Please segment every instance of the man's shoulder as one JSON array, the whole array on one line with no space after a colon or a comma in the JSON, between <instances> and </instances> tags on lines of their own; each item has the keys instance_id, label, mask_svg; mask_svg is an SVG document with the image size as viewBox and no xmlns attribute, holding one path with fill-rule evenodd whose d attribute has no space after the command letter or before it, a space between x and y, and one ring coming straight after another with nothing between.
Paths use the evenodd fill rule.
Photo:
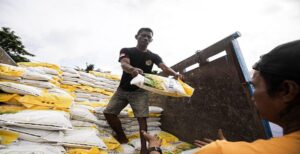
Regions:
<instances>
[{"instance_id":1,"label":"man's shoulder","mask_svg":"<svg viewBox=\"0 0 300 154\"><path fill-rule=\"evenodd\" d=\"M122 51L127 51L132 52L130 51L134 51L138 50L134 47L125 47L120 50Z\"/></svg>"},{"instance_id":2,"label":"man's shoulder","mask_svg":"<svg viewBox=\"0 0 300 154\"><path fill-rule=\"evenodd\" d=\"M149 50L146 51L151 55L154 56L158 57L156 56L160 57L158 54L153 52Z\"/></svg>"}]
</instances>

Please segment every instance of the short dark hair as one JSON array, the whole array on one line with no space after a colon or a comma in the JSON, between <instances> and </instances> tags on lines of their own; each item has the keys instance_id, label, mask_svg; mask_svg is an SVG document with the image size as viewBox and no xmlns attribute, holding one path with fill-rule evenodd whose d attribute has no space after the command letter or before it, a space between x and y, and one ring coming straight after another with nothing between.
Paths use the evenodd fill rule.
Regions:
<instances>
[{"instance_id":1,"label":"short dark hair","mask_svg":"<svg viewBox=\"0 0 300 154\"><path fill-rule=\"evenodd\" d=\"M272 96L279 90L280 90L282 82L285 80L290 80L294 81L298 84L300 85L300 40L296 40L296 41L289 42L278 46L265 55L261 56L260 60L253 66L253 69L259 71L266 83L267 87L267 93L271 96Z\"/></svg>"},{"instance_id":2,"label":"short dark hair","mask_svg":"<svg viewBox=\"0 0 300 154\"><path fill-rule=\"evenodd\" d=\"M148 32L151 32L153 36L153 32L152 29L144 27L142 28L140 28L137 33L138 36L141 32L145 31Z\"/></svg>"}]
</instances>

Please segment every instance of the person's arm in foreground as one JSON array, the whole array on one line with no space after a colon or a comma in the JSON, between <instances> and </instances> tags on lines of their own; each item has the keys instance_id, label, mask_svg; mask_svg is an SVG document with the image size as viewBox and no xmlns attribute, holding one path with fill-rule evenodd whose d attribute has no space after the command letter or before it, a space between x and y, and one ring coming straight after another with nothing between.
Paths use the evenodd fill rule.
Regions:
<instances>
[{"instance_id":1,"label":"person's arm in foreground","mask_svg":"<svg viewBox=\"0 0 300 154\"><path fill-rule=\"evenodd\" d=\"M168 75L172 75L173 76L177 79L179 78L179 79L183 80L183 76L180 74L176 72L171 68L167 66L163 63L161 63L157 66L161 69L162 69L162 71Z\"/></svg>"},{"instance_id":2,"label":"person's arm in foreground","mask_svg":"<svg viewBox=\"0 0 300 154\"><path fill-rule=\"evenodd\" d=\"M130 59L128 58L123 58L120 60L121 66L123 70L124 71L130 74L134 77L138 75L139 74L143 74L143 70L140 69L132 66L130 64Z\"/></svg>"},{"instance_id":3,"label":"person's arm in foreground","mask_svg":"<svg viewBox=\"0 0 300 154\"><path fill-rule=\"evenodd\" d=\"M144 131L142 131L143 134L145 138L148 143L148 149L154 147L160 148L161 144L161 140L156 136L151 135L148 133ZM161 154L161 152L156 151L153 151L149 152L149 154Z\"/></svg>"},{"instance_id":4,"label":"person's arm in foreground","mask_svg":"<svg viewBox=\"0 0 300 154\"><path fill-rule=\"evenodd\" d=\"M206 138L202 139L204 140L196 140L194 141L194 145L198 146L200 148L212 142L213 142L213 140ZM219 129L218 131L218 135L220 140L226 140L226 138L224 137L222 129Z\"/></svg>"}]
</instances>

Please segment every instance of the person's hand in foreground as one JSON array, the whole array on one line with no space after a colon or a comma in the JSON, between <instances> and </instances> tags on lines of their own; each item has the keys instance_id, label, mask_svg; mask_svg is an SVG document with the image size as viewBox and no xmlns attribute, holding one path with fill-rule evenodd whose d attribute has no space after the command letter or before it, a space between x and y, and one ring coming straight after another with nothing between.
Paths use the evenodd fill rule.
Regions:
<instances>
[{"instance_id":1,"label":"person's hand in foreground","mask_svg":"<svg viewBox=\"0 0 300 154\"><path fill-rule=\"evenodd\" d=\"M204 140L196 140L194 141L194 145L195 145L201 148L202 147L212 142L213 142L213 140L206 138L202 139ZM218 131L218 135L220 140L226 140L226 139L223 134L222 129L219 129Z\"/></svg>"},{"instance_id":2,"label":"person's hand in foreground","mask_svg":"<svg viewBox=\"0 0 300 154\"><path fill-rule=\"evenodd\" d=\"M151 135L148 133L144 131L142 131L143 134L146 140L147 142L148 140L148 148L155 147L159 147L161 146L161 142L162 142L160 138L159 140L159 138L156 134L155 136Z\"/></svg>"}]
</instances>

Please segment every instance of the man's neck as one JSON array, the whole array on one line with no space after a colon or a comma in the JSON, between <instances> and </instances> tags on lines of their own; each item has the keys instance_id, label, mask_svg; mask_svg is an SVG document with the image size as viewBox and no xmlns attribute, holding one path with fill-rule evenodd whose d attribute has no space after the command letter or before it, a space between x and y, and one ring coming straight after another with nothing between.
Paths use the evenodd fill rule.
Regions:
<instances>
[{"instance_id":1,"label":"man's neck","mask_svg":"<svg viewBox=\"0 0 300 154\"><path fill-rule=\"evenodd\" d=\"M141 46L137 45L136 47L139 51L146 52L147 52L147 46Z\"/></svg>"},{"instance_id":2,"label":"man's neck","mask_svg":"<svg viewBox=\"0 0 300 154\"><path fill-rule=\"evenodd\" d=\"M283 132L284 134L288 134L293 132L298 131L300 130L300 105L298 104L299 105L294 105L294 106L290 108L290 110L285 113L287 114L283 114L280 119L279 125L283 128Z\"/></svg>"}]
</instances>

